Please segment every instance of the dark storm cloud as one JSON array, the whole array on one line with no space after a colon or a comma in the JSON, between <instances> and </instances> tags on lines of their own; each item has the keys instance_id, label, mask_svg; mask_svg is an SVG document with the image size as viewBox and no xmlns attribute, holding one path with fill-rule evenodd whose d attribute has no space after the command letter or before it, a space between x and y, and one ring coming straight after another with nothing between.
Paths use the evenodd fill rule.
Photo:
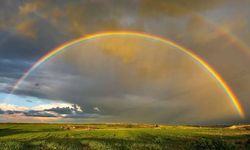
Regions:
<instances>
[{"instance_id":1,"label":"dark storm cloud","mask_svg":"<svg viewBox=\"0 0 250 150\"><path fill-rule=\"evenodd\" d=\"M42 111L32 110L24 112L16 112L10 111L14 113L9 113L5 111L5 113L3 110L3 113L8 114L12 114L23 113L23 115L33 117L52 117L69 118L85 118L83 119L89 118L93 118L97 119L104 116L97 114L81 112L77 112L70 110L67 108L60 108L56 107L58 108L53 108L48 110L46 109Z\"/></svg>"},{"instance_id":2,"label":"dark storm cloud","mask_svg":"<svg viewBox=\"0 0 250 150\"><path fill-rule=\"evenodd\" d=\"M10 110L6 109L7 108L0 109L0 115L18 115L30 117L36 118L37 117L44 117L59 118L76 119L76 118L80 119L93 118L97 119L98 118L105 117L105 116L95 113L88 113L84 112L78 108L80 107L75 104L71 106L73 107L53 107L49 109L45 109L41 110L33 109L32 108L27 110ZM1 107L5 106L4 105L3 103ZM17 108L18 109L18 107L16 106L12 106ZM3 110L4 109L6 110Z\"/></svg>"},{"instance_id":3,"label":"dark storm cloud","mask_svg":"<svg viewBox=\"0 0 250 150\"><path fill-rule=\"evenodd\" d=\"M27 116L38 117L57 117L57 115L49 112L43 111L34 111L32 110L30 111L22 113Z\"/></svg>"},{"instance_id":4,"label":"dark storm cloud","mask_svg":"<svg viewBox=\"0 0 250 150\"><path fill-rule=\"evenodd\" d=\"M59 36L54 29L50 29L46 27L46 23L42 23L39 25L43 26L43 28L40 32L39 37L38 36L36 40L31 40L23 37L19 34L15 35L11 33L7 32L2 33L0 39L0 77L6 77L11 78L14 80L16 80L22 76L22 75L30 66L47 52L54 47L63 41L65 41L65 38L63 36ZM61 38L59 39L54 37L57 36ZM48 38L49 37L53 38L52 40ZM52 32L48 30L53 30L53 32Z\"/></svg>"},{"instance_id":5,"label":"dark storm cloud","mask_svg":"<svg viewBox=\"0 0 250 150\"><path fill-rule=\"evenodd\" d=\"M188 1L181 0L173 1L165 1L159 0L155 1L141 0L134 0L130 1L124 0L119 1L113 0L104 1L100 0L88 1L42 1L36 0L32 1L18 1L13 5L15 1L5 2L6 4L2 5L2 23L3 21L2 30L13 30L29 38L33 39L40 36L40 31L45 31L40 24L42 22L48 22L47 28L55 27L63 32L67 35L67 33L72 34L76 36L99 31L131 29L144 31L144 24L148 24L148 20L155 16L155 14L163 18L167 18L167 16L177 15L179 16L188 14L193 11L206 11L222 3L221 1L200 1L196 0ZM7 13L9 9L10 4L13 12Z\"/></svg>"},{"instance_id":6,"label":"dark storm cloud","mask_svg":"<svg viewBox=\"0 0 250 150\"><path fill-rule=\"evenodd\" d=\"M141 9L142 11L141 13L147 17L150 16L161 16L163 15L178 16L176 17L185 15L183 16L190 14L190 13L199 12L210 10L217 6L219 6L225 2L225 0L212 0L208 1L192 0L187 1L185 0L153 0L155 1L147 0L142 0L140 1L141 5Z\"/></svg>"},{"instance_id":7,"label":"dark storm cloud","mask_svg":"<svg viewBox=\"0 0 250 150\"><path fill-rule=\"evenodd\" d=\"M56 112L54 113L63 114L72 114L81 112L83 112L79 110L76 106L77 105L71 105L74 107L58 107L47 109L45 109L45 111Z\"/></svg>"},{"instance_id":8,"label":"dark storm cloud","mask_svg":"<svg viewBox=\"0 0 250 150\"><path fill-rule=\"evenodd\" d=\"M0 109L0 114L4 114L4 111Z\"/></svg>"},{"instance_id":9,"label":"dark storm cloud","mask_svg":"<svg viewBox=\"0 0 250 150\"><path fill-rule=\"evenodd\" d=\"M185 7L190 10L202 10L216 4L213 0L213 2L206 3L194 0L188 3L187 3L182 0L174 1L158 1L153 3L149 1L132 0L132 1L119 1L114 0L104 1L99 0L91 1L42 1L38 0L32 1L27 0L23 1L15 0L9 1L1 1L0 18L1 23L0 28L0 59L8 59L12 61L12 65L0 62L0 69L2 74L5 73L7 77L9 73L13 74L22 72L27 69L27 65L22 65L19 61L29 62L29 66L33 63L40 57L48 51L59 44L64 42L77 36L95 32L111 30L132 30L143 31L148 21L147 20L151 13L161 12L160 16L171 15L175 13L186 14L178 9L184 3ZM150 13L143 18L139 15L146 13L146 12ZM14 72L2 69L10 69L19 69ZM14 77L17 78L21 76L19 75ZM177 9L172 9L172 7Z\"/></svg>"},{"instance_id":10,"label":"dark storm cloud","mask_svg":"<svg viewBox=\"0 0 250 150\"><path fill-rule=\"evenodd\" d=\"M24 113L22 111L10 110L2 110L1 109L0 114L7 114L11 115L15 114L19 114Z\"/></svg>"},{"instance_id":11,"label":"dark storm cloud","mask_svg":"<svg viewBox=\"0 0 250 150\"><path fill-rule=\"evenodd\" d=\"M62 108L58 108L60 107L57 108L45 109L45 111L51 111L62 114L72 114L72 109L68 107Z\"/></svg>"},{"instance_id":12,"label":"dark storm cloud","mask_svg":"<svg viewBox=\"0 0 250 150\"><path fill-rule=\"evenodd\" d=\"M69 1L59 0L26 0L22 1L18 0L0 1L0 92L8 92L13 84L31 65L48 51L64 42L87 34L105 31L131 30L149 33L169 38L191 49L211 64L225 79L236 93L247 110L247 114L249 114L249 95L246 91L250 90L249 65L249 61L245 58L245 54L238 52L239 48L230 42L232 41L226 38L215 28L194 14L199 13L214 21L227 30L231 31L241 38L240 39L248 43L250 38L249 22L250 18L248 13L249 1L245 0L238 1L212 0L208 1L192 0L133 0L129 1L125 0L86 0ZM81 77L77 77L71 74L66 77L61 77L59 73L48 77L44 80L27 83L28 88L16 90L16 94L47 98L47 95L37 90L46 90L48 95L52 95L54 88L62 86L62 81L70 81L82 84ZM131 99L122 95L130 89L118 86L103 89L98 86L93 89L89 89L84 93L85 97L76 94L81 90L74 88L74 85L68 85L69 88L76 89L71 91L72 95L63 99L80 103L84 100L101 100L104 96L108 99ZM182 91L169 91L170 94L168 98L174 99L180 95L185 95L190 92L186 89ZM85 109L92 113L94 107L98 106L98 102ZM100 76L95 79L105 84L108 80L104 81ZM173 118L183 113L167 116ZM136 109L135 106L129 106L129 109ZM47 82L51 83L50 87L46 86ZM59 93L54 97L62 97ZM72 70L68 72L76 73ZM52 76L57 76L57 80ZM189 109L183 111L189 112Z\"/></svg>"},{"instance_id":13,"label":"dark storm cloud","mask_svg":"<svg viewBox=\"0 0 250 150\"><path fill-rule=\"evenodd\" d=\"M224 97L222 90L217 89L218 87L211 78L198 69L194 62L181 53L177 49L153 40L130 37L120 37L116 36L116 38L94 40L87 43L82 43L66 48L65 52L40 66L27 78L16 92L24 95L29 93L35 96L43 96L40 98L53 99L58 99L77 104L83 107L85 112L89 114L96 113L95 107L99 109L98 114L105 116L110 116L105 121L123 121L173 123L182 121L187 122L191 120L196 123L200 120L206 121L212 118L218 118L230 115L235 116L233 109L228 102L228 98ZM32 83L39 83L39 89L33 88ZM178 62L172 61L178 59ZM210 112L212 107L214 111Z\"/></svg>"}]
</instances>

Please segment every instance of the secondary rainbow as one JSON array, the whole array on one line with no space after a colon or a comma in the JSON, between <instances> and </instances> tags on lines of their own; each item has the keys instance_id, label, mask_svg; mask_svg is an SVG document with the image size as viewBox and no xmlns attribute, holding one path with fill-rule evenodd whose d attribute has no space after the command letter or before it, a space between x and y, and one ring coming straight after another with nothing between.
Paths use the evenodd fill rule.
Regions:
<instances>
[{"instance_id":1,"label":"secondary rainbow","mask_svg":"<svg viewBox=\"0 0 250 150\"><path fill-rule=\"evenodd\" d=\"M229 41L232 45L233 47L234 45L237 49L246 54L247 58L250 58L250 50L247 44L243 42L235 35L230 30L223 27L222 27L214 21L210 19L209 18L202 15L201 14L193 13L193 17L194 16L200 19L205 23L211 27L215 30L216 30L218 34L222 36Z\"/></svg>"},{"instance_id":2,"label":"secondary rainbow","mask_svg":"<svg viewBox=\"0 0 250 150\"><path fill-rule=\"evenodd\" d=\"M245 117L244 111L239 101L231 89L223 79L210 65L197 55L195 54L190 50L179 45L175 43L170 40L153 35L143 33L126 31L125 32L121 31L123 32L108 32L98 33L82 37L79 38L72 41L67 42L49 52L42 57L28 69L25 73L14 85L10 93L12 94L19 86L22 82L24 80L28 77L30 73L47 60L54 56L60 52L62 52L64 48L68 47L76 43L96 38L108 36L118 36L116 35L122 36L120 35L129 36L137 36L142 37L149 38L163 42L177 48L191 57L201 65L210 73L212 77L214 77L230 99L239 115L243 118Z\"/></svg>"}]
</instances>

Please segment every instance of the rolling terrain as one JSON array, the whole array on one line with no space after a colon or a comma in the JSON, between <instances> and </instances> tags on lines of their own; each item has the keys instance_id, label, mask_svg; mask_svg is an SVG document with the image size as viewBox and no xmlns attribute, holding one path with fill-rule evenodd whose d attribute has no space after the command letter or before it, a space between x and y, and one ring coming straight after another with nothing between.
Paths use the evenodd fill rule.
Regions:
<instances>
[{"instance_id":1,"label":"rolling terrain","mask_svg":"<svg viewBox=\"0 0 250 150\"><path fill-rule=\"evenodd\" d=\"M52 150L56 149L69 150L81 150L86 149L90 150L109 149L140 149L144 150L149 149L154 149L158 150L163 149L244 149L250 149L250 133L249 126L221 126L211 127L189 126L174 126L160 125L138 124L0 124L0 150Z\"/></svg>"}]
</instances>

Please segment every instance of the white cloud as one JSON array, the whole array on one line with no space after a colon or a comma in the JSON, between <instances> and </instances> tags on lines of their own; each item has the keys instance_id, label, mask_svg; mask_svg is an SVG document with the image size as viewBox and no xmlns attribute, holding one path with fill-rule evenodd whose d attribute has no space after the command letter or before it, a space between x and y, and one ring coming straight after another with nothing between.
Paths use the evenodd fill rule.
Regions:
<instances>
[{"instance_id":1,"label":"white cloud","mask_svg":"<svg viewBox=\"0 0 250 150\"><path fill-rule=\"evenodd\" d=\"M83 112L83 111L80 106L68 103L59 103L43 104L32 107L28 107L20 106L12 104L3 103L1 104L0 105L0 109L4 111L31 111L29 110L41 111L50 109L55 108L68 108L73 110L77 110L79 112Z\"/></svg>"},{"instance_id":2,"label":"white cloud","mask_svg":"<svg viewBox=\"0 0 250 150\"><path fill-rule=\"evenodd\" d=\"M100 109L98 107L94 107L93 109L98 112L100 112Z\"/></svg>"},{"instance_id":3,"label":"white cloud","mask_svg":"<svg viewBox=\"0 0 250 150\"><path fill-rule=\"evenodd\" d=\"M1 105L0 103L0 109L4 111L9 111L7 110L16 111L26 111L30 109L27 107L19 106L11 104L2 103Z\"/></svg>"},{"instance_id":4,"label":"white cloud","mask_svg":"<svg viewBox=\"0 0 250 150\"><path fill-rule=\"evenodd\" d=\"M30 109L35 110L41 110L54 108L58 107L62 108L60 107L66 107L73 108L72 104L73 105L74 104L66 103L53 103L49 104L44 104L35 106Z\"/></svg>"}]
</instances>

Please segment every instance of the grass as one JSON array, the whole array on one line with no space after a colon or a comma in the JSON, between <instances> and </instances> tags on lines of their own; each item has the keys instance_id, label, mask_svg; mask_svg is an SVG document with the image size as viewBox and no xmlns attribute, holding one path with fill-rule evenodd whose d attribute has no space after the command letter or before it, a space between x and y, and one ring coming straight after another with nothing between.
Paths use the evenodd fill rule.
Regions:
<instances>
[{"instance_id":1,"label":"grass","mask_svg":"<svg viewBox=\"0 0 250 150\"><path fill-rule=\"evenodd\" d=\"M154 125L150 125L120 124L54 124L0 124L0 150L86 150L118 149L125 150L129 149L134 150L141 149L141 150L182 149L199 149L203 150L232 149L250 149L250 129L236 128L232 129L225 127L203 127L181 126L166 126L162 125L158 127Z\"/></svg>"}]
</instances>

